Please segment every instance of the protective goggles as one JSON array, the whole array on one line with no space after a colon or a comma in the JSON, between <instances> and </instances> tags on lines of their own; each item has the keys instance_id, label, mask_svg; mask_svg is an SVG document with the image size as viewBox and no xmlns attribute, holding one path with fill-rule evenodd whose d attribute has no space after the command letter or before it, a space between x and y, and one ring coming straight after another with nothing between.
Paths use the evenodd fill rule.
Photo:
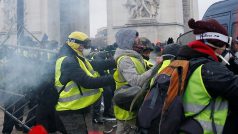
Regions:
<instances>
[{"instance_id":1,"label":"protective goggles","mask_svg":"<svg viewBox=\"0 0 238 134\"><path fill-rule=\"evenodd\" d=\"M91 40L87 39L83 41L76 39L72 38L68 38L68 41L71 42L76 43L83 46L86 50L87 49L91 47Z\"/></svg>"}]
</instances>

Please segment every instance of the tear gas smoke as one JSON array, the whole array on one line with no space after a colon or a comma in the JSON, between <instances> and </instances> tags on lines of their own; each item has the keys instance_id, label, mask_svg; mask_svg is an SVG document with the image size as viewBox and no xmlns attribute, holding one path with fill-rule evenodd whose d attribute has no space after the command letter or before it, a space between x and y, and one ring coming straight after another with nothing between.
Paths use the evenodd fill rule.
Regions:
<instances>
[{"instance_id":1,"label":"tear gas smoke","mask_svg":"<svg viewBox=\"0 0 238 134\"><path fill-rule=\"evenodd\" d=\"M45 84L43 82L47 80L47 73L52 69L47 67L48 64L47 61L43 61L39 59L35 58L29 58L19 55L15 49L12 49L8 47L1 47L0 50L1 54L0 57L0 61L2 61L0 65L0 90L28 96L31 97L38 91L36 90L42 90L38 88L41 84Z\"/></svg>"}]
</instances>

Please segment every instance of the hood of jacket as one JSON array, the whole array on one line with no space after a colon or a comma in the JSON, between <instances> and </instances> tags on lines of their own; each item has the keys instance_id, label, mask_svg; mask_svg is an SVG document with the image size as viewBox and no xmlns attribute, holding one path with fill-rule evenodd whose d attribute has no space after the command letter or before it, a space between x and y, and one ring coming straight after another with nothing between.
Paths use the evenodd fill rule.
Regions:
<instances>
[{"instance_id":1,"label":"hood of jacket","mask_svg":"<svg viewBox=\"0 0 238 134\"><path fill-rule=\"evenodd\" d=\"M78 55L69 45L65 44L60 48L58 55L56 56L58 57L67 56L74 57L72 56L77 56Z\"/></svg>"},{"instance_id":2,"label":"hood of jacket","mask_svg":"<svg viewBox=\"0 0 238 134\"><path fill-rule=\"evenodd\" d=\"M116 34L115 39L116 37L116 42L118 46L118 48L123 49L127 49L132 50L133 44L134 46L135 38L137 37L138 33L136 30L128 29L123 29L119 30Z\"/></svg>"},{"instance_id":3,"label":"hood of jacket","mask_svg":"<svg viewBox=\"0 0 238 134\"><path fill-rule=\"evenodd\" d=\"M114 56L115 61L117 61L118 58L122 56L127 56L134 57L138 59L142 62L144 62L143 58L140 54L133 50L126 50L118 48L117 48L115 53Z\"/></svg>"}]
</instances>

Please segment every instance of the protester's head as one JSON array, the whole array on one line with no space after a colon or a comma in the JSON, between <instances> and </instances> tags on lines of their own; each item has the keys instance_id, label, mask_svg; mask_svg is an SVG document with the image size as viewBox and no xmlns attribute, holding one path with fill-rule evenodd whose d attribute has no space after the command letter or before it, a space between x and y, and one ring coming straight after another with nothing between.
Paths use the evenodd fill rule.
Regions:
<instances>
[{"instance_id":1,"label":"protester's head","mask_svg":"<svg viewBox=\"0 0 238 134\"><path fill-rule=\"evenodd\" d=\"M161 41L160 40L156 40L155 44L156 46L160 46L161 45Z\"/></svg>"},{"instance_id":2,"label":"protester's head","mask_svg":"<svg viewBox=\"0 0 238 134\"><path fill-rule=\"evenodd\" d=\"M68 37L67 43L66 44L70 46L75 52L81 55L86 56L90 53L91 47L91 43L89 42L91 42L89 38L85 33L76 31L74 32L72 32Z\"/></svg>"},{"instance_id":3,"label":"protester's head","mask_svg":"<svg viewBox=\"0 0 238 134\"><path fill-rule=\"evenodd\" d=\"M188 22L189 27L192 29L193 29L193 33L195 34L196 38L196 40L199 40L203 42L214 50L216 53L221 54L225 48L229 46L231 43L231 39L228 35L228 33L226 29L214 19L202 20L195 21L194 19L190 19Z\"/></svg>"},{"instance_id":4,"label":"protester's head","mask_svg":"<svg viewBox=\"0 0 238 134\"><path fill-rule=\"evenodd\" d=\"M167 44L171 44L175 42L174 41L172 37L169 37L167 41Z\"/></svg>"},{"instance_id":5,"label":"protester's head","mask_svg":"<svg viewBox=\"0 0 238 134\"><path fill-rule=\"evenodd\" d=\"M140 45L139 34L136 30L128 29L123 29L119 30L116 34L116 43L118 46L118 48L126 50L134 50L135 46L139 46Z\"/></svg>"},{"instance_id":6,"label":"protester's head","mask_svg":"<svg viewBox=\"0 0 238 134\"><path fill-rule=\"evenodd\" d=\"M141 55L142 55L144 59L149 60L150 53L154 50L154 47L150 40L145 37L140 37L140 39L141 43L144 47L141 53Z\"/></svg>"},{"instance_id":7,"label":"protester's head","mask_svg":"<svg viewBox=\"0 0 238 134\"><path fill-rule=\"evenodd\" d=\"M177 44L169 44L165 46L163 51L162 54L164 60L167 60L172 59L176 57L181 47L181 45Z\"/></svg>"}]
</instances>

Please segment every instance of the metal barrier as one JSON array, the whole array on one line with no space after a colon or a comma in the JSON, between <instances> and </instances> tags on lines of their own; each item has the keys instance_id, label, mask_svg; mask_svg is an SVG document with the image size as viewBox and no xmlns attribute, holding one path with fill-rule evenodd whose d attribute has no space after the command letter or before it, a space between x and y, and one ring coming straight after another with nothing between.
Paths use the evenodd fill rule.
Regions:
<instances>
[{"instance_id":1,"label":"metal barrier","mask_svg":"<svg viewBox=\"0 0 238 134\"><path fill-rule=\"evenodd\" d=\"M38 105L37 104L28 108L26 107L31 103L29 98L28 97L22 94L16 93L13 91L7 91L3 89L0 89L0 110L2 110L2 115L4 112L4 119L3 124L0 124L0 127L5 127L2 125L12 125L16 127L16 125L20 125L17 127L21 127L25 130L23 131L29 131L31 126L26 125L37 117L34 116L30 117L28 115L36 109ZM33 115L32 113L31 115Z\"/></svg>"}]
</instances>

